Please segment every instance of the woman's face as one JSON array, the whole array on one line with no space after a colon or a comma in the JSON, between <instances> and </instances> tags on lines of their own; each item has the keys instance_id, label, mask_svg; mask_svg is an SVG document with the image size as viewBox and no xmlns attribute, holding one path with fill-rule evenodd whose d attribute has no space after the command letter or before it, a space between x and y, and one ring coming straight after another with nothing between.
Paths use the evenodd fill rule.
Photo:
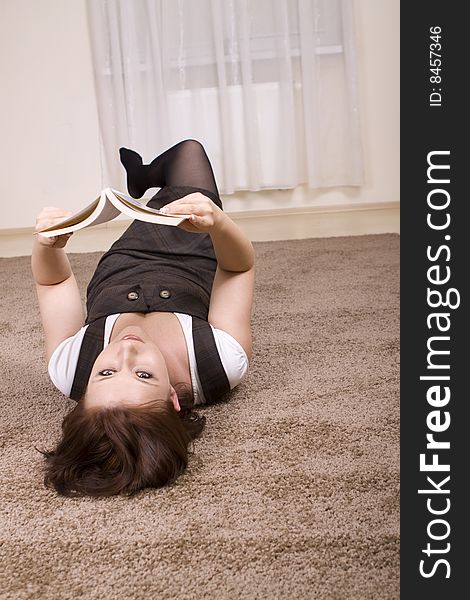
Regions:
<instances>
[{"instance_id":1,"label":"woman's face","mask_svg":"<svg viewBox=\"0 0 470 600\"><path fill-rule=\"evenodd\" d=\"M110 342L106 348L99 354L94 364L89 380L85 397L85 405L90 406L112 406L124 403L137 405L155 399L167 398L172 400L176 410L180 410L176 393L170 382L165 360L158 346L150 339L142 328L135 326L129 326L122 330L114 341Z\"/></svg>"}]
</instances>

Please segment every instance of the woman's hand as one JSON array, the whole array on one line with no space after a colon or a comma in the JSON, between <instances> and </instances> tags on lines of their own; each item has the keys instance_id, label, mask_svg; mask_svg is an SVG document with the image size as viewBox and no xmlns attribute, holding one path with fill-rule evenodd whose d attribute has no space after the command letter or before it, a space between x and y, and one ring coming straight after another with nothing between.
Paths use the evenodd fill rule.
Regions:
<instances>
[{"instance_id":1,"label":"woman's hand","mask_svg":"<svg viewBox=\"0 0 470 600\"><path fill-rule=\"evenodd\" d=\"M54 225L72 215L73 213L57 207L44 207L36 218L36 224L35 231L38 232ZM72 233L70 233L58 236L47 237L38 233L37 236L38 243L44 246L52 248L63 248L67 243Z\"/></svg>"},{"instance_id":2,"label":"woman's hand","mask_svg":"<svg viewBox=\"0 0 470 600\"><path fill-rule=\"evenodd\" d=\"M186 231L196 233L210 233L223 217L224 213L213 201L202 193L198 192L194 192L182 198L165 205L161 210L173 214L190 214L190 218L183 221L178 226Z\"/></svg>"}]
</instances>

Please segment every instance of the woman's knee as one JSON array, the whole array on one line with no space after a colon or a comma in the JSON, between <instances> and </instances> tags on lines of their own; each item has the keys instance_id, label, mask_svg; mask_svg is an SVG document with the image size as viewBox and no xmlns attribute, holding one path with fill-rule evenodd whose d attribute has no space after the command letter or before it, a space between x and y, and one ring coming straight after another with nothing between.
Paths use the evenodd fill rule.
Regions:
<instances>
[{"instance_id":1,"label":"woman's knee","mask_svg":"<svg viewBox=\"0 0 470 600\"><path fill-rule=\"evenodd\" d=\"M179 144L182 151L193 158L199 156L207 158L206 152L202 143L195 139L186 139Z\"/></svg>"}]
</instances>

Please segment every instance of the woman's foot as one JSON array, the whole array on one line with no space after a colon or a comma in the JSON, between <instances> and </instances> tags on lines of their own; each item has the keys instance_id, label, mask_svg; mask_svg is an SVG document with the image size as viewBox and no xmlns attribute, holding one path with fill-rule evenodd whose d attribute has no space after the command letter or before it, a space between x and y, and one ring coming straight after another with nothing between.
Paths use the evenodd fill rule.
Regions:
<instances>
[{"instance_id":1,"label":"woman's foot","mask_svg":"<svg viewBox=\"0 0 470 600\"><path fill-rule=\"evenodd\" d=\"M127 174L127 188L130 195L135 198L141 198L149 187L151 187L148 183L148 165L142 165L142 157L135 151L123 147L119 149L121 163L123 164Z\"/></svg>"}]
</instances>

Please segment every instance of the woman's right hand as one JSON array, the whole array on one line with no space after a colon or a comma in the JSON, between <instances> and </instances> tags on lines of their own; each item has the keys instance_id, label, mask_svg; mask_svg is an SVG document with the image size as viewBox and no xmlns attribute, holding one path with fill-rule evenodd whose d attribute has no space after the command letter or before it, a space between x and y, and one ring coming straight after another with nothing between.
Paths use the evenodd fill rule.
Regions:
<instances>
[{"instance_id":1,"label":"woman's right hand","mask_svg":"<svg viewBox=\"0 0 470 600\"><path fill-rule=\"evenodd\" d=\"M222 210L207 196L200 192L193 192L162 207L161 211L176 214L189 214L190 218L181 222L178 226L186 231L194 233L209 233L223 220L225 216Z\"/></svg>"},{"instance_id":2,"label":"woman's right hand","mask_svg":"<svg viewBox=\"0 0 470 600\"><path fill-rule=\"evenodd\" d=\"M36 222L35 231L38 232L54 225L72 215L73 213L57 207L46 207L36 216ZM37 233L37 239L38 243L44 246L52 248L64 248L72 234L70 233L58 236L47 237Z\"/></svg>"}]
</instances>

